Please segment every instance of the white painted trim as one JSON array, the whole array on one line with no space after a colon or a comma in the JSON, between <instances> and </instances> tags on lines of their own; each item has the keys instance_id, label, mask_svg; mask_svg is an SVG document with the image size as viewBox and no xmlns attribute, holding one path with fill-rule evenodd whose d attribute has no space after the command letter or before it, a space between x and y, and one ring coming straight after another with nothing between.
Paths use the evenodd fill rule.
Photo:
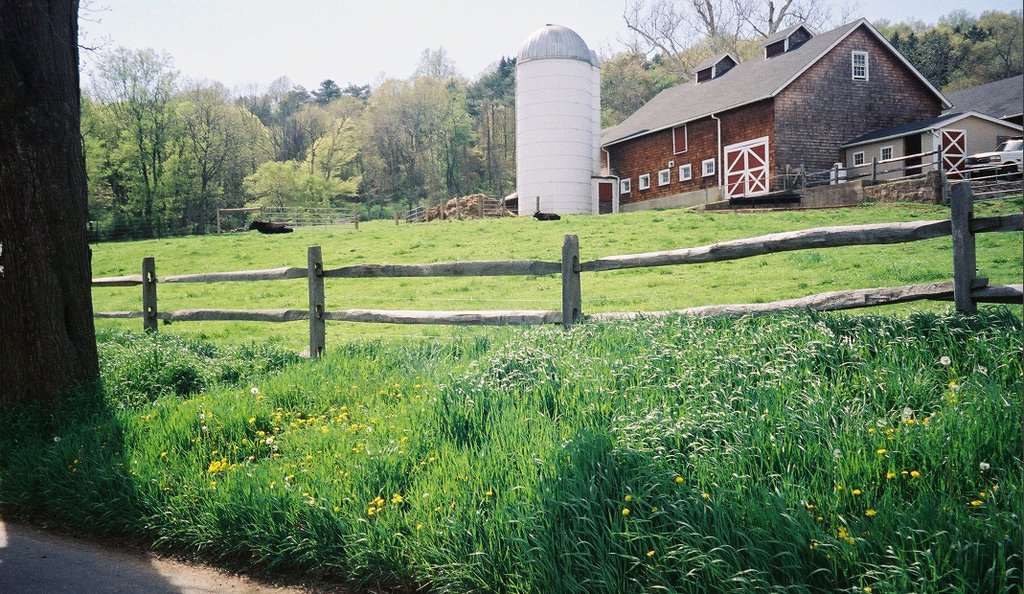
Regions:
<instances>
[{"instance_id":1,"label":"white painted trim","mask_svg":"<svg viewBox=\"0 0 1024 594\"><path fill-rule=\"evenodd\" d=\"M658 187L669 185L671 182L671 168L667 168L658 171Z\"/></svg>"},{"instance_id":2,"label":"white painted trim","mask_svg":"<svg viewBox=\"0 0 1024 594\"><path fill-rule=\"evenodd\" d=\"M701 164L702 177L707 177L714 176L716 172L716 159L712 158L703 160ZM709 172L708 168L709 163L711 167Z\"/></svg>"},{"instance_id":3,"label":"white painted trim","mask_svg":"<svg viewBox=\"0 0 1024 594\"><path fill-rule=\"evenodd\" d=\"M865 153L866 152L862 151L852 153L851 158L851 167L857 167L865 165ZM860 157L860 161L858 164L858 155Z\"/></svg>"},{"instance_id":4,"label":"white painted trim","mask_svg":"<svg viewBox=\"0 0 1024 594\"><path fill-rule=\"evenodd\" d=\"M683 164L678 167L678 181L688 181L693 179L692 171L692 164ZM684 169L687 172L686 177L683 176Z\"/></svg>"},{"instance_id":5,"label":"white painted trim","mask_svg":"<svg viewBox=\"0 0 1024 594\"><path fill-rule=\"evenodd\" d=\"M650 174L648 173L646 174L641 174L638 178L638 189L642 191L650 188Z\"/></svg>"},{"instance_id":6,"label":"white painted trim","mask_svg":"<svg viewBox=\"0 0 1024 594\"><path fill-rule=\"evenodd\" d=\"M676 126L672 127L672 133L673 155L686 153L688 149L688 127L686 123ZM685 146L682 150L678 150L678 147L676 145L676 129L682 127L683 129L684 142Z\"/></svg>"},{"instance_id":7,"label":"white painted trim","mask_svg":"<svg viewBox=\"0 0 1024 594\"><path fill-rule=\"evenodd\" d=\"M620 181L620 185L619 194L629 194L631 191L631 178L621 178Z\"/></svg>"},{"instance_id":8,"label":"white painted trim","mask_svg":"<svg viewBox=\"0 0 1024 594\"><path fill-rule=\"evenodd\" d=\"M770 146L768 135L760 137L725 146L722 150L723 166L721 170L722 175L727 177L732 171L728 171L730 153L756 146L764 146L764 170L765 190L745 195L752 196L767 194L771 191ZM723 186L723 195L730 196L727 178ZM749 168L743 171L752 171Z\"/></svg>"},{"instance_id":9,"label":"white painted trim","mask_svg":"<svg viewBox=\"0 0 1024 594\"><path fill-rule=\"evenodd\" d=\"M892 159L894 155L894 145L889 145L880 147L879 152L879 159L884 161L885 160ZM888 157L885 156L886 148L890 152Z\"/></svg>"}]
</instances>

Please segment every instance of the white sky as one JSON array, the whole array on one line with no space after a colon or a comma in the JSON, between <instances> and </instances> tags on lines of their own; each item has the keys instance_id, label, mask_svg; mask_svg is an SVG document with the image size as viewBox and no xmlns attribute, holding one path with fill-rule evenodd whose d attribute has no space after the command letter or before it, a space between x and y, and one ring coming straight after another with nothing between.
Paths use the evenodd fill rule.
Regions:
<instances>
[{"instance_id":1,"label":"white sky","mask_svg":"<svg viewBox=\"0 0 1024 594\"><path fill-rule=\"evenodd\" d=\"M412 74L424 49L445 48L462 75L472 79L503 56L515 56L524 38L548 22L563 25L577 31L590 47L602 53L621 49L626 32L622 17L625 0L417 0L103 0L87 0L80 27L84 44L110 47L151 48L171 54L176 68L187 78L218 81L235 90L254 83L262 88L282 75L312 91L327 77L339 84L373 84L384 77L405 78ZM884 18L892 22L914 19L930 24L954 10L963 9L976 16L987 10L1021 10L1020 0L982 0L968 4L967 0L848 0L860 8L853 13L873 21ZM82 56L86 70L95 57L86 52Z\"/></svg>"}]
</instances>

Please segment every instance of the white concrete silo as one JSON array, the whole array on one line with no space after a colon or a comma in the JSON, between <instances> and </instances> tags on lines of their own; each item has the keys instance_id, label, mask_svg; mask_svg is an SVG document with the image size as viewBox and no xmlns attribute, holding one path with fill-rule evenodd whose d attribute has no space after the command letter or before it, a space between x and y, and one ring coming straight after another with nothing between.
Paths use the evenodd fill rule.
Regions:
<instances>
[{"instance_id":1,"label":"white concrete silo","mask_svg":"<svg viewBox=\"0 0 1024 594\"><path fill-rule=\"evenodd\" d=\"M598 213L598 203L594 176L600 173L600 71L597 58L578 34L565 27L549 24L535 32L525 40L518 54L516 72L516 111L517 189L520 215L533 215L539 197L541 211L565 214Z\"/></svg>"}]
</instances>

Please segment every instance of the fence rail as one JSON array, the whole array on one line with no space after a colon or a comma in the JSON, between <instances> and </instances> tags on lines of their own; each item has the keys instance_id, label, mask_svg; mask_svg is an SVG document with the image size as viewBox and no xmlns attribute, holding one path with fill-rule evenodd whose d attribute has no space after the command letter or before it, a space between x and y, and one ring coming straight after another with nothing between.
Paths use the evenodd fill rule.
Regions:
<instances>
[{"instance_id":1,"label":"fence rail","mask_svg":"<svg viewBox=\"0 0 1024 594\"><path fill-rule=\"evenodd\" d=\"M320 246L309 247L306 269L295 267L157 277L153 258L143 259L143 274L93 279L93 287L143 286L143 311L96 312L98 318L142 318L144 330L157 331L157 321L207 321L310 322L310 356L317 357L325 350L325 321L410 324L498 325L562 324L565 328L585 320L608 320L682 313L692 315L735 314L804 309L830 311L924 300L953 300L958 311L974 312L977 302L1024 304L1024 285L989 286L987 279L975 278L975 233L1024 231L1024 215L1017 214L974 219L970 185L963 183L954 185L951 194L951 219L943 220L812 228L677 250L603 257L584 262L579 261L579 240L574 234L564 237L561 261L507 260L409 264L374 264L324 268ZM716 262L803 249L912 242L952 235L954 276L951 282L837 291L768 303L715 305L656 312L626 312L583 315L580 274L632 268ZM325 307L325 278L461 277L474 276L530 276L559 274L562 280L562 310L535 310L437 311L358 309L327 311ZM201 309L157 311L157 283L244 282L296 279L307 278L309 289L308 309L233 310Z\"/></svg>"}]
</instances>

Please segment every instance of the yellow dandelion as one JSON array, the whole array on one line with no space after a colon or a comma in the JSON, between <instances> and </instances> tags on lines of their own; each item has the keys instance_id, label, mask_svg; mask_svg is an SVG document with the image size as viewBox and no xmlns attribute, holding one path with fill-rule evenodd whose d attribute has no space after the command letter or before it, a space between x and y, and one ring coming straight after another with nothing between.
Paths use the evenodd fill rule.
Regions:
<instances>
[{"instance_id":1,"label":"yellow dandelion","mask_svg":"<svg viewBox=\"0 0 1024 594\"><path fill-rule=\"evenodd\" d=\"M880 448L876 450L876 454L880 456L882 456L886 454L887 453L887 449L883 448Z\"/></svg>"},{"instance_id":2,"label":"yellow dandelion","mask_svg":"<svg viewBox=\"0 0 1024 594\"><path fill-rule=\"evenodd\" d=\"M892 471L888 471L886 475L886 478L890 480L895 479L897 475L896 474L896 473Z\"/></svg>"},{"instance_id":3,"label":"yellow dandelion","mask_svg":"<svg viewBox=\"0 0 1024 594\"><path fill-rule=\"evenodd\" d=\"M629 508L625 507L623 507L621 512L623 516L627 516L631 513Z\"/></svg>"},{"instance_id":4,"label":"yellow dandelion","mask_svg":"<svg viewBox=\"0 0 1024 594\"><path fill-rule=\"evenodd\" d=\"M809 546L810 551L811 550L815 550L819 548L819 542L815 540L812 540Z\"/></svg>"},{"instance_id":5,"label":"yellow dandelion","mask_svg":"<svg viewBox=\"0 0 1024 594\"><path fill-rule=\"evenodd\" d=\"M858 496L862 494L862 491L859 489L854 489L850 492L855 496Z\"/></svg>"},{"instance_id":6,"label":"yellow dandelion","mask_svg":"<svg viewBox=\"0 0 1024 594\"><path fill-rule=\"evenodd\" d=\"M488 497L493 497L494 495L494 491L491 489L490 489L484 494Z\"/></svg>"},{"instance_id":7,"label":"yellow dandelion","mask_svg":"<svg viewBox=\"0 0 1024 594\"><path fill-rule=\"evenodd\" d=\"M977 499L970 501L970 506L977 507L983 505L984 501Z\"/></svg>"},{"instance_id":8,"label":"yellow dandelion","mask_svg":"<svg viewBox=\"0 0 1024 594\"><path fill-rule=\"evenodd\" d=\"M401 504L404 500L404 498L399 494L394 494L391 499L392 504Z\"/></svg>"},{"instance_id":9,"label":"yellow dandelion","mask_svg":"<svg viewBox=\"0 0 1024 594\"><path fill-rule=\"evenodd\" d=\"M864 592L869 594L873 591L871 587L870 586L866 586L862 588Z\"/></svg>"},{"instance_id":10,"label":"yellow dandelion","mask_svg":"<svg viewBox=\"0 0 1024 594\"><path fill-rule=\"evenodd\" d=\"M417 529L415 530L420 530L422 529L424 525L421 523L417 523L415 528Z\"/></svg>"},{"instance_id":11,"label":"yellow dandelion","mask_svg":"<svg viewBox=\"0 0 1024 594\"><path fill-rule=\"evenodd\" d=\"M877 514L876 510L870 508L866 510L865 515L865 516L869 517L873 517L877 515Z\"/></svg>"},{"instance_id":12,"label":"yellow dandelion","mask_svg":"<svg viewBox=\"0 0 1024 594\"><path fill-rule=\"evenodd\" d=\"M624 496L624 501L627 502L627 503L632 501L632 496L628 494Z\"/></svg>"},{"instance_id":13,"label":"yellow dandelion","mask_svg":"<svg viewBox=\"0 0 1024 594\"><path fill-rule=\"evenodd\" d=\"M684 482L684 481L683 477L679 476L676 476L674 480L676 484L680 484Z\"/></svg>"},{"instance_id":14,"label":"yellow dandelion","mask_svg":"<svg viewBox=\"0 0 1024 594\"><path fill-rule=\"evenodd\" d=\"M160 455L161 458L165 458L168 456L168 452L164 451L162 451Z\"/></svg>"},{"instance_id":15,"label":"yellow dandelion","mask_svg":"<svg viewBox=\"0 0 1024 594\"><path fill-rule=\"evenodd\" d=\"M250 417L248 420L248 424L255 424L256 418L254 417Z\"/></svg>"},{"instance_id":16,"label":"yellow dandelion","mask_svg":"<svg viewBox=\"0 0 1024 594\"><path fill-rule=\"evenodd\" d=\"M915 470L910 472L910 476L913 478L918 478L922 475L921 474L919 471Z\"/></svg>"},{"instance_id":17,"label":"yellow dandelion","mask_svg":"<svg viewBox=\"0 0 1024 594\"><path fill-rule=\"evenodd\" d=\"M332 509L333 513L339 513L341 510L342 509L338 506L334 506Z\"/></svg>"},{"instance_id":18,"label":"yellow dandelion","mask_svg":"<svg viewBox=\"0 0 1024 594\"><path fill-rule=\"evenodd\" d=\"M702 492L702 498L705 500L710 500L711 496L710 494L706 492Z\"/></svg>"},{"instance_id":19,"label":"yellow dandelion","mask_svg":"<svg viewBox=\"0 0 1024 594\"><path fill-rule=\"evenodd\" d=\"M209 484L210 489L216 489L217 483L217 481L211 481Z\"/></svg>"},{"instance_id":20,"label":"yellow dandelion","mask_svg":"<svg viewBox=\"0 0 1024 594\"><path fill-rule=\"evenodd\" d=\"M646 554L647 557L649 558L654 556L655 555L655 551L653 550L649 550Z\"/></svg>"}]
</instances>

